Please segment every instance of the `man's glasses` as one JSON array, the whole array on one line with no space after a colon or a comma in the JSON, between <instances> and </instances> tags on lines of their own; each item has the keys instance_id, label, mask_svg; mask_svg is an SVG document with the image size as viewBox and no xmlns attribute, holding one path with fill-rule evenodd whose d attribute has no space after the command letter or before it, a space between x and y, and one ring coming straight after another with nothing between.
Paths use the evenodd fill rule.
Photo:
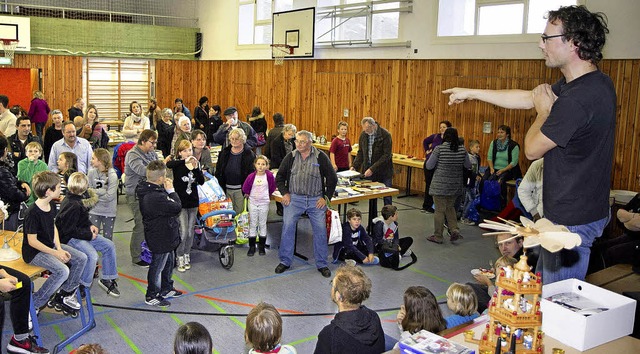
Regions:
<instances>
[{"instance_id":1,"label":"man's glasses","mask_svg":"<svg viewBox=\"0 0 640 354\"><path fill-rule=\"evenodd\" d=\"M153 141L149 140L147 141L153 145L157 145L157 140Z\"/></svg>"},{"instance_id":2,"label":"man's glasses","mask_svg":"<svg viewBox=\"0 0 640 354\"><path fill-rule=\"evenodd\" d=\"M303 145L305 144L309 144L310 142L311 141L303 140L295 140L296 145L297 144L301 144Z\"/></svg>"},{"instance_id":3,"label":"man's glasses","mask_svg":"<svg viewBox=\"0 0 640 354\"><path fill-rule=\"evenodd\" d=\"M565 34L551 35L543 35L545 34L541 35L541 38L544 44L547 40L552 38L561 37L565 36Z\"/></svg>"}]
</instances>

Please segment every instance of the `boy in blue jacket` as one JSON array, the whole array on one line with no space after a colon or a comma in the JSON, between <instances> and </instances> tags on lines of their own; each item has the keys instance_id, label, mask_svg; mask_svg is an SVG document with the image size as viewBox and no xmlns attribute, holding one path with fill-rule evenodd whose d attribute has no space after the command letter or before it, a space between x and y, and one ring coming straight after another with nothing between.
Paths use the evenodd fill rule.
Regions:
<instances>
[{"instance_id":1,"label":"boy in blue jacket","mask_svg":"<svg viewBox=\"0 0 640 354\"><path fill-rule=\"evenodd\" d=\"M145 301L146 304L161 307L168 307L171 303L165 299L180 297L182 293L174 288L171 278L175 260L174 251L180 243L180 238L178 216L182 208L180 198L174 189L172 180L165 177L166 165L161 160L156 160L149 163L146 168L146 181L141 181L136 188L136 194L138 199L144 227L145 240L152 254L152 259L148 272L148 284Z\"/></svg>"},{"instance_id":2,"label":"boy in blue jacket","mask_svg":"<svg viewBox=\"0 0 640 354\"><path fill-rule=\"evenodd\" d=\"M356 261L357 263L374 265L379 263L378 257L374 256L374 244L364 228L361 224L362 218L362 214L357 208L352 208L347 211L347 222L343 223L342 234L342 241L334 245L334 253L333 251L334 264L338 260L342 260L351 259Z\"/></svg>"}]
</instances>

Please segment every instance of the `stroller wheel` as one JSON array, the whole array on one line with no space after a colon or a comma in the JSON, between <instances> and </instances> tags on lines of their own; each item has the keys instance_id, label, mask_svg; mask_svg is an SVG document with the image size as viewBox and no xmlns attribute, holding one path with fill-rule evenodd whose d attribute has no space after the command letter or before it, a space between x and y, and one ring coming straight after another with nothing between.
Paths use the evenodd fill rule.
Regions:
<instances>
[{"instance_id":1,"label":"stroller wheel","mask_svg":"<svg viewBox=\"0 0 640 354\"><path fill-rule=\"evenodd\" d=\"M229 269L232 267L234 260L234 246L230 245L226 245L228 246L221 247L219 251L219 259L221 264L225 269Z\"/></svg>"}]
</instances>

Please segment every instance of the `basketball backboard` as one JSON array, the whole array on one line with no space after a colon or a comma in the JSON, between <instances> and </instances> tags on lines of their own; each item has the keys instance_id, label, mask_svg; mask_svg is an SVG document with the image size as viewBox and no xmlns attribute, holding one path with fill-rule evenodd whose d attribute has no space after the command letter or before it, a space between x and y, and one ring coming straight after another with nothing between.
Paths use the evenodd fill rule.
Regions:
<instances>
[{"instance_id":1,"label":"basketball backboard","mask_svg":"<svg viewBox=\"0 0 640 354\"><path fill-rule=\"evenodd\" d=\"M273 13L272 18L272 44L276 44L287 45L291 50L283 53L285 58L314 57L315 35L314 36L315 21L315 8L312 7L303 9ZM282 47L272 47L272 59L279 55L274 51L281 51Z\"/></svg>"},{"instance_id":2,"label":"basketball backboard","mask_svg":"<svg viewBox=\"0 0 640 354\"><path fill-rule=\"evenodd\" d=\"M18 40L19 42L15 50L18 52L26 52L30 51L30 18L18 16L0 16L0 39L5 39Z\"/></svg>"}]
</instances>

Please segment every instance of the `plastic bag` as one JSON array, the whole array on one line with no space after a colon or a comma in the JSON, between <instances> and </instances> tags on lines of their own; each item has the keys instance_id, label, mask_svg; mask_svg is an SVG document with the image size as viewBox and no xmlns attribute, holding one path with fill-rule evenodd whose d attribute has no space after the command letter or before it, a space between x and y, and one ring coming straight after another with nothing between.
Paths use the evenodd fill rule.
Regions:
<instances>
[{"instance_id":1,"label":"plastic bag","mask_svg":"<svg viewBox=\"0 0 640 354\"><path fill-rule=\"evenodd\" d=\"M248 243L249 231L250 229L249 224L250 226L249 218L250 218L248 210L248 200L246 197L244 200L244 208L242 212L235 217L236 223L236 244L244 244Z\"/></svg>"}]
</instances>

